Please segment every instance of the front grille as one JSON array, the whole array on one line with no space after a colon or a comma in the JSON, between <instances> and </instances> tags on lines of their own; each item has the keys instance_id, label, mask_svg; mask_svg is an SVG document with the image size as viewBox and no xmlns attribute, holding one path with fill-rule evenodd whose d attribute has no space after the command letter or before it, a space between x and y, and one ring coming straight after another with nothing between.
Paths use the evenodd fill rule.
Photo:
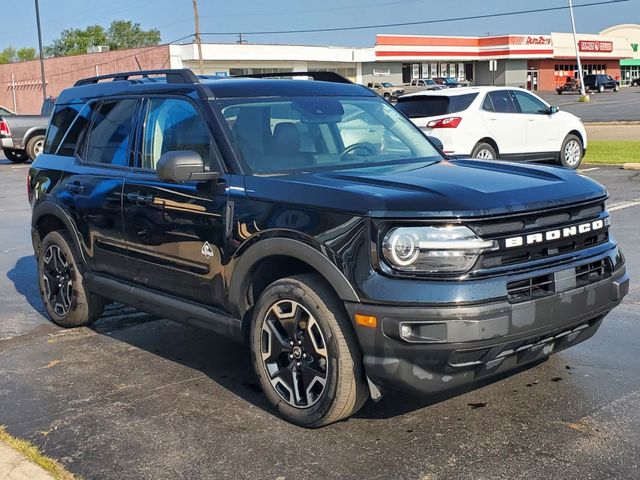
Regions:
<instances>
[{"instance_id":1,"label":"front grille","mask_svg":"<svg viewBox=\"0 0 640 480\"><path fill-rule=\"evenodd\" d=\"M603 202L574 207L548 213L542 212L521 215L507 219L483 222L470 225L481 238L497 240L500 245L500 249L484 253L480 258L476 268L478 275L483 270L491 269L539 260L550 259L555 256L581 250L608 241L608 223L604 228L555 239L541 241L528 245L527 244L507 249L504 242L509 238L549 232L547 231L575 226L587 222L606 218L605 210Z\"/></svg>"},{"instance_id":2,"label":"front grille","mask_svg":"<svg viewBox=\"0 0 640 480\"><path fill-rule=\"evenodd\" d=\"M597 261L588 263L577 267L571 271L564 270L553 274L549 274L527 278L510 282L507 285L508 300L511 304L535 300L555 293L585 286L603 280L611 275L612 269L610 261L606 259L602 259Z\"/></svg>"}]
</instances>

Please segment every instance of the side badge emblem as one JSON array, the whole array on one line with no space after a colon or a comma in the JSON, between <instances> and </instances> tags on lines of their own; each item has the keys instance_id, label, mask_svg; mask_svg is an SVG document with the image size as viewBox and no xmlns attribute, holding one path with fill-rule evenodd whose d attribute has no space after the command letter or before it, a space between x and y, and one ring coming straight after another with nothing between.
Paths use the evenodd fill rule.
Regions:
<instances>
[{"instance_id":1,"label":"side badge emblem","mask_svg":"<svg viewBox=\"0 0 640 480\"><path fill-rule=\"evenodd\" d=\"M210 259L214 254L213 250L208 241L203 244L203 245L201 249L201 253L205 258Z\"/></svg>"}]
</instances>

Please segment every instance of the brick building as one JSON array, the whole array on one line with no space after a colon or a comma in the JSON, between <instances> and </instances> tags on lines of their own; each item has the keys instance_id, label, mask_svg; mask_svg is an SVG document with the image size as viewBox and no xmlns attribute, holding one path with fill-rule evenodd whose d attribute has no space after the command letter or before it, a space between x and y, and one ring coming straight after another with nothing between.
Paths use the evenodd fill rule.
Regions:
<instances>
[{"instance_id":1,"label":"brick building","mask_svg":"<svg viewBox=\"0 0 640 480\"><path fill-rule=\"evenodd\" d=\"M116 72L142 69L170 68L170 54L168 45L157 46L45 59L45 64L47 95L56 96L64 89L72 85L78 79L91 76ZM0 65L0 105L22 114L32 114L40 112L43 98L42 93L41 77L39 60ZM15 88L15 105L14 102L14 86Z\"/></svg>"}]
</instances>

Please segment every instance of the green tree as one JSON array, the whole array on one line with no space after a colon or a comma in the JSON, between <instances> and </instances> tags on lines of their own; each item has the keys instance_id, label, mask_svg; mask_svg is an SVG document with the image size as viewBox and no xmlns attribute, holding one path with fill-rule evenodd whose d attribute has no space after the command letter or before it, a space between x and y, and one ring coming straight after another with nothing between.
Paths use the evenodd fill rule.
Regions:
<instances>
[{"instance_id":1,"label":"green tree","mask_svg":"<svg viewBox=\"0 0 640 480\"><path fill-rule=\"evenodd\" d=\"M158 45L160 43L161 37L159 30L155 29L143 30L139 23L134 23L130 21L118 20L114 20L110 25L107 31L107 43L112 50Z\"/></svg>"},{"instance_id":2,"label":"green tree","mask_svg":"<svg viewBox=\"0 0 640 480\"><path fill-rule=\"evenodd\" d=\"M68 29L63 31L58 38L45 48L46 56L61 56L81 54L86 53L90 47L106 45L113 50L156 45L160 43L161 37L158 29L143 30L139 23L121 20L114 20L107 29L100 25L94 25L81 29Z\"/></svg>"},{"instance_id":3,"label":"green tree","mask_svg":"<svg viewBox=\"0 0 640 480\"><path fill-rule=\"evenodd\" d=\"M94 46L107 45L107 39L104 27L97 25L89 26L84 29L79 29L75 28L63 30L59 37L45 48L46 56L61 56L82 54L87 53L87 49Z\"/></svg>"},{"instance_id":4,"label":"green tree","mask_svg":"<svg viewBox=\"0 0 640 480\"><path fill-rule=\"evenodd\" d=\"M25 47L18 50L17 50L16 54L19 61L25 61L34 60L36 57L36 49L31 47Z\"/></svg>"},{"instance_id":5,"label":"green tree","mask_svg":"<svg viewBox=\"0 0 640 480\"><path fill-rule=\"evenodd\" d=\"M3 64L15 62L17 57L16 56L16 49L10 46L0 51L0 64Z\"/></svg>"}]
</instances>

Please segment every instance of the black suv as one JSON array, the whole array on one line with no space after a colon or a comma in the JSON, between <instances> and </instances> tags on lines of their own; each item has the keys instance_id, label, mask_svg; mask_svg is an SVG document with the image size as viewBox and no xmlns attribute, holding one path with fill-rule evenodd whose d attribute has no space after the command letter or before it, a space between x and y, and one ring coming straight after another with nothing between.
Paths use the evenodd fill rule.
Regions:
<instances>
[{"instance_id":1,"label":"black suv","mask_svg":"<svg viewBox=\"0 0 640 480\"><path fill-rule=\"evenodd\" d=\"M267 397L287 420L308 427L321 426L351 416L370 396L377 400L386 388L429 394L476 381L529 364L593 336L605 315L629 292L623 256L609 232L604 187L567 169L472 160L447 160L411 121L370 90L328 73L309 73L307 78L215 78L196 77L188 69L127 73L81 80L58 97L43 151L29 171L29 197L32 207L32 231L41 294L49 316L58 325L74 328L97 320L106 304L116 301L168 318L209 328L249 344L255 370Z\"/></svg>"},{"instance_id":2,"label":"black suv","mask_svg":"<svg viewBox=\"0 0 640 480\"><path fill-rule=\"evenodd\" d=\"M614 80L611 76L602 74L592 74L584 76L584 83L586 91L597 91L601 93L607 90L611 90L615 92L619 92L620 85L618 81Z\"/></svg>"}]
</instances>

